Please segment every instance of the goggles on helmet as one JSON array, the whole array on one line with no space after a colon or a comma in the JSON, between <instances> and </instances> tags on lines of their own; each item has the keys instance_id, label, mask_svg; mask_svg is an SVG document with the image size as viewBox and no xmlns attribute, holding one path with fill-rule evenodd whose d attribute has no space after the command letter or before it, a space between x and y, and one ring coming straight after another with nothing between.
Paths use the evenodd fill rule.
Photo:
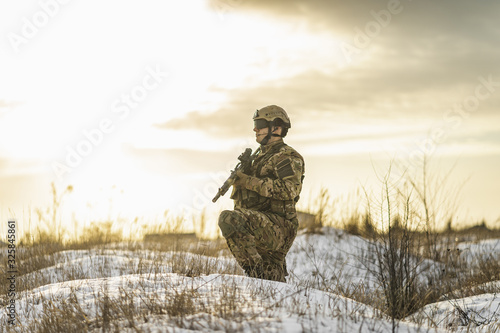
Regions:
<instances>
[{"instance_id":1,"label":"goggles on helmet","mask_svg":"<svg viewBox=\"0 0 500 333\"><path fill-rule=\"evenodd\" d=\"M268 127L268 121L265 119L258 119L254 120L254 128L258 129L262 129Z\"/></svg>"}]
</instances>

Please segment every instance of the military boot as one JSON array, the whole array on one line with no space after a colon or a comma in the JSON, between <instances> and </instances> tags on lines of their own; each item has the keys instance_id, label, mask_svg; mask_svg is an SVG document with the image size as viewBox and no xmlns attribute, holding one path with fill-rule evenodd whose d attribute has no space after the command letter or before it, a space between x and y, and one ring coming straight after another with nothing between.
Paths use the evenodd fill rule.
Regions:
<instances>
[{"instance_id":1,"label":"military boot","mask_svg":"<svg viewBox=\"0 0 500 333\"><path fill-rule=\"evenodd\" d=\"M263 278L269 280L280 282L286 282L285 276L285 272L282 264L272 263L267 263L264 267L264 274Z\"/></svg>"},{"instance_id":2,"label":"military boot","mask_svg":"<svg viewBox=\"0 0 500 333\"><path fill-rule=\"evenodd\" d=\"M260 263L256 265L246 265L242 266L242 267L245 272L246 276L256 278L260 278L262 279L264 275L264 270L262 264L263 263Z\"/></svg>"}]
</instances>

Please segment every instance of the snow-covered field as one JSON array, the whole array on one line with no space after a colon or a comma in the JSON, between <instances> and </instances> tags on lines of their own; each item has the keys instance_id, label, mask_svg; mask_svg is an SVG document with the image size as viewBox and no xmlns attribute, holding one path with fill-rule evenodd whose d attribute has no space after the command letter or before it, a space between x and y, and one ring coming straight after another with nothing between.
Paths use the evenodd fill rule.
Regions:
<instances>
[{"instance_id":1,"label":"snow-covered field","mask_svg":"<svg viewBox=\"0 0 500 333\"><path fill-rule=\"evenodd\" d=\"M370 254L374 246L363 239L338 230L325 228L322 235L299 235L287 258L290 276L287 284L243 277L232 257L211 257L184 252L163 252L148 250L129 250L125 248L67 251L54 254L57 264L19 278L20 283L29 280L33 288L18 294L16 301L17 326L11 330L16 332L49 331L193 332L390 332L394 324L399 332L441 332L452 331L475 332L500 332L500 281L490 282L486 289L499 293L485 293L462 299L448 299L428 305L406 319L395 322L371 306L355 301L338 291L365 288L365 293L380 293L377 280L369 268ZM466 262L485 255L500 257L500 239L474 243L461 243L459 247ZM0 331L8 331L6 310L0 313ZM437 263L425 262L426 272L441 268ZM419 277L425 281L426 273L422 272Z\"/></svg>"}]
</instances>

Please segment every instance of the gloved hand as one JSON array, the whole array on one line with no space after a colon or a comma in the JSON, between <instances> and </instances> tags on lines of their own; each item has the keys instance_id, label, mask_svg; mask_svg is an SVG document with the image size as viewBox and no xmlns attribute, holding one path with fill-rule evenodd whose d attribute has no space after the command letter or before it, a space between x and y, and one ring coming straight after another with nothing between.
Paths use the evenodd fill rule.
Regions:
<instances>
[{"instance_id":1,"label":"gloved hand","mask_svg":"<svg viewBox=\"0 0 500 333\"><path fill-rule=\"evenodd\" d=\"M232 185L245 187L245 185L244 185L249 177L248 175L244 173L240 170L239 169L236 173L237 177Z\"/></svg>"}]
</instances>

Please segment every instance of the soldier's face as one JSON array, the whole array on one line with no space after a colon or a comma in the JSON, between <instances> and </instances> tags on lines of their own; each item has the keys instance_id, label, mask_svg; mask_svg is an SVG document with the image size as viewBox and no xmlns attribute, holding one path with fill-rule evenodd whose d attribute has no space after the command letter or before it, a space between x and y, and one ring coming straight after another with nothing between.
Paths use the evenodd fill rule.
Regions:
<instances>
[{"instance_id":1,"label":"soldier's face","mask_svg":"<svg viewBox=\"0 0 500 333\"><path fill-rule=\"evenodd\" d=\"M254 129L256 137L256 140L259 145L266 136L268 134L269 128L267 127L259 129L255 127L254 128Z\"/></svg>"},{"instance_id":2,"label":"soldier's face","mask_svg":"<svg viewBox=\"0 0 500 333\"><path fill-rule=\"evenodd\" d=\"M267 127L259 129L257 127L253 127L255 128L253 129L256 134L256 142L260 144L264 138L265 138L269 131L269 128ZM274 127L273 129L273 133L276 134L281 135L281 127ZM279 140L279 137L276 137L272 136L269 142L273 142Z\"/></svg>"}]
</instances>

